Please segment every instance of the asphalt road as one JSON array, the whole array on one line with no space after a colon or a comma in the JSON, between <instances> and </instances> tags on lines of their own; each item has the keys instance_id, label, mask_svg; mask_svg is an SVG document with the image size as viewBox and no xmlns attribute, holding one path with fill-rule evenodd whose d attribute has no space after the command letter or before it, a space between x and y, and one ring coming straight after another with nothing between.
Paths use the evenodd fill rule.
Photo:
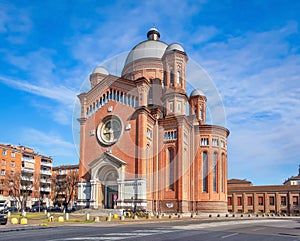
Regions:
<instances>
[{"instance_id":1,"label":"asphalt road","mask_svg":"<svg viewBox=\"0 0 300 241\"><path fill-rule=\"evenodd\" d=\"M265 219L263 220L257 220L209 221L207 222L198 220L194 221L168 222L157 222L134 224L129 225L121 224L96 224L81 226L66 226L38 228L34 228L15 231L4 232L0 230L0 241L8 241L12 240L17 241L75 241L122 240L164 241L169 240L169 241L182 240L186 241L193 240L214 241L218 240L231 241L284 241L300 241L300 219Z\"/></svg>"}]
</instances>

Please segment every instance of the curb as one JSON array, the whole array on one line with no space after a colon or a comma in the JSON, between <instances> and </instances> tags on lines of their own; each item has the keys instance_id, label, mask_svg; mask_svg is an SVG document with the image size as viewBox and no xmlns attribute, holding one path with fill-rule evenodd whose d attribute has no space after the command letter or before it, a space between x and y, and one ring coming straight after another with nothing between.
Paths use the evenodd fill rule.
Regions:
<instances>
[{"instance_id":1,"label":"curb","mask_svg":"<svg viewBox=\"0 0 300 241\"><path fill-rule=\"evenodd\" d=\"M3 232L8 232L19 231L30 230L34 230L45 229L56 228L55 226L51 226L47 227L43 226L21 226L23 227L18 227L4 228L0 228L0 233Z\"/></svg>"}]
</instances>

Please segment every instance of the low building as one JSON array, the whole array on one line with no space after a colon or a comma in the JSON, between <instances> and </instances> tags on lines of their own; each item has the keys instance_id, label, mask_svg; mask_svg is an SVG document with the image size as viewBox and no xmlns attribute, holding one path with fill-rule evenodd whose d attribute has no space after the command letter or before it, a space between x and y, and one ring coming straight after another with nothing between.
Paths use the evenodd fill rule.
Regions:
<instances>
[{"instance_id":1,"label":"low building","mask_svg":"<svg viewBox=\"0 0 300 241\"><path fill-rule=\"evenodd\" d=\"M15 146L8 144L0 144L0 158L1 162L0 171L0 200L4 200L8 206L15 206L19 208L22 206L31 206L32 204L37 202L42 203L47 207L50 203L51 184L52 166L52 158L39 154L29 147L21 146Z\"/></svg>"},{"instance_id":2,"label":"low building","mask_svg":"<svg viewBox=\"0 0 300 241\"><path fill-rule=\"evenodd\" d=\"M245 180L236 179L232 179L228 180L228 211L235 213L274 213L278 214L299 215L300 206L299 202L300 196L300 185L294 183L295 180L299 179L300 175L296 176L298 177L293 177L284 182L284 185L277 185L255 186L252 185L252 182Z\"/></svg>"}]
</instances>

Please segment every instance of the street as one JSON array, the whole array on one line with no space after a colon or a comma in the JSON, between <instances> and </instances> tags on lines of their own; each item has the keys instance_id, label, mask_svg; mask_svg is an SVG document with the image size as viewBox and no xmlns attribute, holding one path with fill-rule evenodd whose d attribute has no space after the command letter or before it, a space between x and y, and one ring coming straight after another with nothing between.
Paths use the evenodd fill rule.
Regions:
<instances>
[{"instance_id":1,"label":"street","mask_svg":"<svg viewBox=\"0 0 300 241\"><path fill-rule=\"evenodd\" d=\"M18 240L27 241L74 241L78 240L82 241L113 240L143 240L147 241L184 240L198 240L213 241L217 240L234 241L245 241L258 240L263 241L267 240L274 241L280 241L284 240L291 241L300 241L300 219L265 219L255 220L222 220L208 221L198 220L174 222L156 222L128 224L120 224L106 223L86 225L70 226L48 227L36 227L36 229L4 232L0 233L0 241Z\"/></svg>"}]
</instances>

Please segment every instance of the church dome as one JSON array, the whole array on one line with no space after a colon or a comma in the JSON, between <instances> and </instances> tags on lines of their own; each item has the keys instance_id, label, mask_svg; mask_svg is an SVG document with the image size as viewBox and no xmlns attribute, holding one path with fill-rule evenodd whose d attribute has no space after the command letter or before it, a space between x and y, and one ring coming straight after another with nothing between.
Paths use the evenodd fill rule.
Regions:
<instances>
[{"instance_id":1,"label":"church dome","mask_svg":"<svg viewBox=\"0 0 300 241\"><path fill-rule=\"evenodd\" d=\"M131 50L126 59L124 67L129 64L137 60L146 58L150 58L161 59L165 51L168 46L167 44L159 40L160 36L160 34L156 28L151 28L148 32L147 34L148 40L142 42L138 44Z\"/></svg>"},{"instance_id":2,"label":"church dome","mask_svg":"<svg viewBox=\"0 0 300 241\"><path fill-rule=\"evenodd\" d=\"M205 96L205 95L202 90L198 89L196 89L192 91L190 95L190 97L199 96Z\"/></svg>"},{"instance_id":3,"label":"church dome","mask_svg":"<svg viewBox=\"0 0 300 241\"><path fill-rule=\"evenodd\" d=\"M97 66L93 71L93 74L97 73L105 75L109 75L109 73L107 69L105 67L101 66Z\"/></svg>"},{"instance_id":4,"label":"church dome","mask_svg":"<svg viewBox=\"0 0 300 241\"><path fill-rule=\"evenodd\" d=\"M176 50L183 52L185 52L184 48L178 43L173 43L171 44L167 47L166 52Z\"/></svg>"}]
</instances>

